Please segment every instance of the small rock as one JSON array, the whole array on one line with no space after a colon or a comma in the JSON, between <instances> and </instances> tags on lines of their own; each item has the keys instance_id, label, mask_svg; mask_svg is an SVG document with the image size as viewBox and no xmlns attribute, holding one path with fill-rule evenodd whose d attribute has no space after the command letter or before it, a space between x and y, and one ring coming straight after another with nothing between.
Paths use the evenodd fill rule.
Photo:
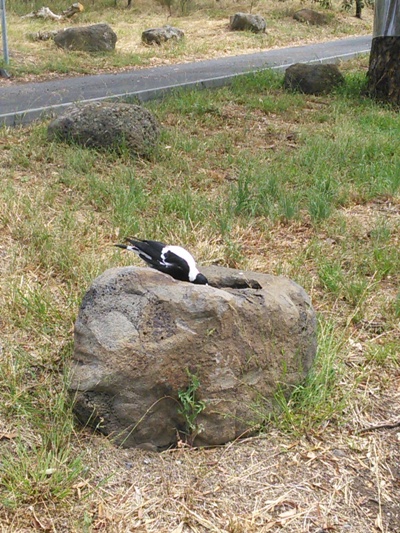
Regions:
<instances>
[{"instance_id":1,"label":"small rock","mask_svg":"<svg viewBox=\"0 0 400 533\"><path fill-rule=\"evenodd\" d=\"M183 30L167 25L160 28L149 29L142 32L142 41L146 44L150 45L154 44L161 45L162 43L172 39L177 41L182 39L184 36Z\"/></svg>"},{"instance_id":2,"label":"small rock","mask_svg":"<svg viewBox=\"0 0 400 533\"><path fill-rule=\"evenodd\" d=\"M31 33L27 36L33 41L46 41L54 38L60 30L52 30L50 31L39 31L35 33Z\"/></svg>"},{"instance_id":3,"label":"small rock","mask_svg":"<svg viewBox=\"0 0 400 533\"><path fill-rule=\"evenodd\" d=\"M327 24L328 20L326 16L314 10L309 9L305 8L298 11L294 13L293 18L298 21L307 23L311 25L323 25Z\"/></svg>"},{"instance_id":4,"label":"small rock","mask_svg":"<svg viewBox=\"0 0 400 533\"><path fill-rule=\"evenodd\" d=\"M48 140L60 140L68 142L74 142L88 147L121 151L125 148L134 155L148 157L154 149L158 141L160 133L159 123L153 114L144 107L128 103L97 102L84 105L71 106L65 113L52 121L48 127Z\"/></svg>"},{"instance_id":5,"label":"small rock","mask_svg":"<svg viewBox=\"0 0 400 533\"><path fill-rule=\"evenodd\" d=\"M97 52L110 52L115 50L117 36L110 26L106 24L96 24L91 26L81 27L72 27L59 31L54 37L54 41L56 45L64 49L74 51Z\"/></svg>"},{"instance_id":6,"label":"small rock","mask_svg":"<svg viewBox=\"0 0 400 533\"><path fill-rule=\"evenodd\" d=\"M337 244L337 241L335 239L331 238L326 238L325 241L327 245L333 246Z\"/></svg>"},{"instance_id":7,"label":"small rock","mask_svg":"<svg viewBox=\"0 0 400 533\"><path fill-rule=\"evenodd\" d=\"M346 453L343 450L339 449L333 449L332 452L336 457L341 457L339 458L346 457Z\"/></svg>"},{"instance_id":8,"label":"small rock","mask_svg":"<svg viewBox=\"0 0 400 533\"><path fill-rule=\"evenodd\" d=\"M297 63L287 68L284 79L284 89L297 90L306 94L312 94L316 95L329 93L336 87L345 82L344 78L338 68L335 64L313 64Z\"/></svg>"},{"instance_id":9,"label":"small rock","mask_svg":"<svg viewBox=\"0 0 400 533\"><path fill-rule=\"evenodd\" d=\"M248 14L239 12L234 15L230 17L230 31L250 31L256 33L264 33L266 30L266 21L262 16L258 15Z\"/></svg>"}]
</instances>

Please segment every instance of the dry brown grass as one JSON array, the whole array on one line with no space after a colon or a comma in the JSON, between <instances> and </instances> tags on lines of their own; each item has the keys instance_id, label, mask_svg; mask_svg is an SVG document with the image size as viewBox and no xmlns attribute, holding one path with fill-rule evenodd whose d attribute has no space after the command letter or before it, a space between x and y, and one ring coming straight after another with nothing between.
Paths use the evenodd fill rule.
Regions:
<instances>
[{"instance_id":1,"label":"dry brown grass","mask_svg":"<svg viewBox=\"0 0 400 533\"><path fill-rule=\"evenodd\" d=\"M206 450L179 449L161 454L155 454L139 450L116 450L94 436L80 437L80 447L87 448L86 465L91 473L91 478L75 484L76 496L73 514L39 503L12 513L2 513L3 531L22 531L45 530L61 532L76 531L139 532L191 532L242 533L276 531L296 532L349 531L360 533L376 531L397 532L400 518L399 490L399 429L382 429L361 434L356 431L362 425L369 425L378 420L359 414L356 426L348 426L339 433L328 428L294 440L272 429L267 436L243 440L218 449ZM374 403L376 417L387 416L385 401L390 405L400 400L399 389L396 394ZM90 528L84 528L85 519Z\"/></svg>"},{"instance_id":2,"label":"dry brown grass","mask_svg":"<svg viewBox=\"0 0 400 533\"><path fill-rule=\"evenodd\" d=\"M327 220L314 225L307 213L293 221L260 217L245 221L235 218L228 236L240 249L240 254L230 252L222 235L198 224L186 228L180 218L163 230L162 238L184 240L201 262L224 264L290 276L306 288L318 313L334 323L342 338L335 367L338 381L334 395L343 407L321 423L271 424L264 434L211 449L193 450L184 446L157 455L141 450L117 450L107 439L76 429L67 448L73 457L82 455L84 468L72 485L72 494L60 501L52 497L45 480L36 493L15 508L0 507L1 531L13 533L36 531L72 532L221 533L291 532L326 533L400 532L400 375L398 351L379 360L373 349L400 345L400 322L389 309L399 291L399 272L376 279L370 275L366 296L355 306L324 288L318 275L321 256L333 262L339 255L350 274L364 254L367 262L371 235L383 219L392 230L386 250L400 247L400 200L398 194L365 200L358 191ZM33 398L36 415L47 420L48 407L63 387L60 372L69 353L72 328L82 293L95 275L108 267L132 260L111 255L111 245L120 236L108 203L86 198L85 181L89 174L107 177L132 165L131 161L85 151L81 156L70 149L45 144L43 131L35 125L21 130L2 130L0 141L0 173L4 205L0 215L0 295L2 336L0 348L2 378L0 432L0 477L7 449L16 454L20 438L29 455L31 471L39 467L31 450L40 449L44 436L23 406ZM328 97L308 97L282 111L264 112L237 101L215 101L217 112L201 115L163 110L163 126L171 132L166 150L176 162L177 171L168 167L170 159L134 163L135 175L151 193L163 175L165 190L184 189L188 179L193 190L207 194L211 202L237 181L238 163L226 165L226 147L217 136L225 136L233 145L232 153L257 153L267 166L273 162L275 154L297 152L308 132L319 130L328 138L334 135L323 115L326 108L332 117L335 110ZM49 310L30 316L16 290L26 295L40 286L52 305ZM183 150L181 134L198 141L200 149ZM147 231L157 213L154 203L141 221ZM66 265L53 257L65 248L68 252ZM72 218L59 216L69 204ZM164 49L154 63L167 60ZM390 117L382 109L382 126ZM46 255L46 243L52 243L51 255ZM216 144L206 145L212 133Z\"/></svg>"},{"instance_id":3,"label":"dry brown grass","mask_svg":"<svg viewBox=\"0 0 400 533\"><path fill-rule=\"evenodd\" d=\"M333 2L333 8L328 13L331 19L327 25L319 27L300 23L291 18L295 10L306 6L298 1L275 2L268 0L260 1L253 5L252 12L260 14L267 19L267 32L263 35L256 35L246 32L230 32L228 28L229 16L240 11L249 12L250 3L223 0L219 2L200 2L188 16L177 16L177 9L169 19L165 10L156 2L135 2L134 8L128 10L121 2L117 8L108 6L100 7L89 3L85 12L72 21L68 25L108 22L118 35L116 54L92 56L88 54L66 52L57 48L52 41L32 41L29 37L30 33L65 28L65 22L44 21L32 19L23 19L11 12L8 17L11 64L9 70L16 78L9 80L0 80L4 84L46 79L68 75L91 74L103 72L114 72L137 68L195 61L199 60L254 52L293 45L300 45L372 33L373 12L371 8L364 8L362 20L354 18L354 12L342 12L339 1ZM186 31L184 42L166 44L162 46L146 46L141 43L141 32L152 27L159 27L168 23ZM31 11L28 5L24 12Z\"/></svg>"}]
</instances>

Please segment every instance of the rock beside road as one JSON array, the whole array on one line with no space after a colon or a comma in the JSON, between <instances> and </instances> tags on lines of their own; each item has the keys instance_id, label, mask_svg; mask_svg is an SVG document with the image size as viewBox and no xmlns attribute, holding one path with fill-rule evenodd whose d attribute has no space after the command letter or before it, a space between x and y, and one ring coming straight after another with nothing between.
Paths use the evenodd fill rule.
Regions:
<instances>
[{"instance_id":1,"label":"rock beside road","mask_svg":"<svg viewBox=\"0 0 400 533\"><path fill-rule=\"evenodd\" d=\"M313 64L297 63L287 68L285 72L284 83L285 89L296 90L308 94L320 95L329 93L335 88L344 83L344 78L336 64Z\"/></svg>"},{"instance_id":2,"label":"rock beside road","mask_svg":"<svg viewBox=\"0 0 400 533\"><path fill-rule=\"evenodd\" d=\"M57 33L53 38L57 46L64 49L74 51L97 52L109 52L114 51L117 40L117 36L110 26L107 24L96 24L91 26L79 27L71 27L57 32Z\"/></svg>"},{"instance_id":3,"label":"rock beside road","mask_svg":"<svg viewBox=\"0 0 400 533\"><path fill-rule=\"evenodd\" d=\"M135 156L148 157L152 152L157 144L160 133L159 123L153 114L144 107L132 104L116 102L96 102L87 104L71 106L63 114L52 121L48 127L48 139L72 142L93 148L115 150L119 152L127 150Z\"/></svg>"}]
</instances>

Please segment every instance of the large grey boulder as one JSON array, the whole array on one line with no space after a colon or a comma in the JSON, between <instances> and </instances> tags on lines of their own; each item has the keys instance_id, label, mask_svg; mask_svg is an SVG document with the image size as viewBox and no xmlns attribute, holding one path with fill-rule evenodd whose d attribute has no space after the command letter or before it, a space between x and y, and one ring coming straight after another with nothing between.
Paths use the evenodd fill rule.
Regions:
<instances>
[{"instance_id":1,"label":"large grey boulder","mask_svg":"<svg viewBox=\"0 0 400 533\"><path fill-rule=\"evenodd\" d=\"M287 68L285 72L284 83L285 89L296 90L300 91L306 94L312 94L316 95L329 93L336 87L344 83L344 78L338 68L335 64L313 64L297 63Z\"/></svg>"},{"instance_id":2,"label":"large grey boulder","mask_svg":"<svg viewBox=\"0 0 400 533\"><path fill-rule=\"evenodd\" d=\"M81 27L71 27L61 31L58 31L54 38L54 42L60 47L67 50L75 51L98 52L110 52L114 50L117 39L117 35L108 24L96 24L91 26Z\"/></svg>"},{"instance_id":3,"label":"large grey boulder","mask_svg":"<svg viewBox=\"0 0 400 533\"><path fill-rule=\"evenodd\" d=\"M149 157L157 143L160 132L159 123L153 114L145 108L134 104L109 102L96 102L87 104L72 106L67 109L64 114L53 120L48 127L48 139L53 140L59 140L81 144L88 147L120 151L126 149L136 156Z\"/></svg>"},{"instance_id":4,"label":"large grey boulder","mask_svg":"<svg viewBox=\"0 0 400 533\"><path fill-rule=\"evenodd\" d=\"M142 41L146 44L152 45L153 44L161 45L164 41L173 40L177 41L182 39L184 36L184 31L174 27L167 25L160 28L149 29L142 32Z\"/></svg>"},{"instance_id":5,"label":"large grey boulder","mask_svg":"<svg viewBox=\"0 0 400 533\"><path fill-rule=\"evenodd\" d=\"M312 25L325 25L328 21L327 17L323 14L311 9L305 8L295 12L293 15L293 18L298 21Z\"/></svg>"},{"instance_id":6,"label":"large grey boulder","mask_svg":"<svg viewBox=\"0 0 400 533\"><path fill-rule=\"evenodd\" d=\"M284 277L215 267L201 268L211 285L203 286L177 281L167 275L148 268L125 267L108 270L95 280L83 299L75 327L75 342L70 389L76 414L83 424L95 427L124 446L138 446L159 451L176 443L178 432L188 432L187 420L182 415L178 392L186 391L191 382L188 372L199 381L196 404L206 406L195 421L196 430L189 437L197 445L213 445L227 442L254 428L265 420L275 407L274 396L279 387L288 393L305 378L316 354L316 327L315 314L305 291L294 282Z\"/></svg>"},{"instance_id":7,"label":"large grey boulder","mask_svg":"<svg viewBox=\"0 0 400 533\"><path fill-rule=\"evenodd\" d=\"M230 17L230 31L250 31L256 33L264 33L266 30L266 22L263 16L244 13L239 12L234 15Z\"/></svg>"}]
</instances>

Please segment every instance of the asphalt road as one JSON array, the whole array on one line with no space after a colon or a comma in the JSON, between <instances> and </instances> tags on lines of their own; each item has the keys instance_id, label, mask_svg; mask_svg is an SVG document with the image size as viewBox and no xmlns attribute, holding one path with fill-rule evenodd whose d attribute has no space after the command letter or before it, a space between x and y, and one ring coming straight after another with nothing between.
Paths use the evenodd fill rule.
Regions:
<instances>
[{"instance_id":1,"label":"asphalt road","mask_svg":"<svg viewBox=\"0 0 400 533\"><path fill-rule=\"evenodd\" d=\"M61 113L66 107L74 103L110 99L120 99L136 97L141 102L161 97L165 94L179 87L196 88L209 88L227 85L234 77L251 72L270 68L283 70L292 64L297 62L316 63L330 63L353 58L358 55L370 53L371 37L364 36L316 44L269 50L257 53L175 65L141 69L115 74L104 74L67 78L43 82L14 84L0 89L0 125L14 126L28 123L36 119Z\"/></svg>"}]
</instances>

